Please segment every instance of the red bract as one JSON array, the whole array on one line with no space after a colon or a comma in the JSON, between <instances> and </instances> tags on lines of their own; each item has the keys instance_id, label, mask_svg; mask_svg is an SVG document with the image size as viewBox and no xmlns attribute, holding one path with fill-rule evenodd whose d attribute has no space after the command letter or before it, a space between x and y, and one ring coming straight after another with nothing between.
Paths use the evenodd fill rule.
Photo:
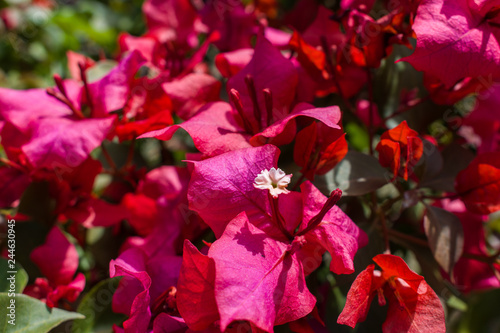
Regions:
<instances>
[{"instance_id":1,"label":"red bract","mask_svg":"<svg viewBox=\"0 0 500 333\"><path fill-rule=\"evenodd\" d=\"M444 312L440 301L436 294L425 281L423 277L412 271L400 257L381 253L372 259L381 267L382 271L375 270L375 265L370 265L358 275L347 295L347 302L337 322L354 328L357 323L365 320L373 298L378 295L379 305L385 305L384 295L388 301L388 314L383 326L383 333L398 333L402 332L413 333L422 333L427 332L444 333L446 329L444 322Z\"/></svg>"},{"instance_id":2,"label":"red bract","mask_svg":"<svg viewBox=\"0 0 500 333\"><path fill-rule=\"evenodd\" d=\"M0 207L5 208L10 207L13 203L19 199L24 191L28 186L30 182L29 178L26 174L19 170L11 167L0 167L0 183L4 185L2 187L0 190Z\"/></svg>"},{"instance_id":3,"label":"red bract","mask_svg":"<svg viewBox=\"0 0 500 333\"><path fill-rule=\"evenodd\" d=\"M294 149L294 160L297 165L302 167L301 173L305 174L306 178L312 181L315 174L322 175L332 169L336 164L342 160L347 153L348 149L347 143L345 139L345 135L342 130L329 128L321 123L315 122L297 133L296 137L296 141Z\"/></svg>"},{"instance_id":4,"label":"red bract","mask_svg":"<svg viewBox=\"0 0 500 333\"><path fill-rule=\"evenodd\" d=\"M32 165L36 168L42 168L53 169L57 167L64 166L75 167L82 163L89 155L91 151L100 145L112 127L114 121L114 117L100 119L87 119L75 121L63 118L50 118L37 121L31 124L31 135L30 142L24 145L22 149Z\"/></svg>"},{"instance_id":5,"label":"red bract","mask_svg":"<svg viewBox=\"0 0 500 333\"><path fill-rule=\"evenodd\" d=\"M469 165L469 166L458 174L455 187L457 192L467 207L470 211L479 214L488 214L496 211L500 209L500 153L496 152L494 153L486 153L478 155Z\"/></svg>"},{"instance_id":6,"label":"red bract","mask_svg":"<svg viewBox=\"0 0 500 333\"><path fill-rule=\"evenodd\" d=\"M215 272L215 265L212 259L207 256L200 253L193 244L187 240L184 242L183 259L178 282L177 305L179 312L192 330L202 330L207 328L220 318L215 298L214 288Z\"/></svg>"},{"instance_id":7,"label":"red bract","mask_svg":"<svg viewBox=\"0 0 500 333\"><path fill-rule=\"evenodd\" d=\"M326 61L325 58L325 53L313 47L305 42L296 30L289 42L290 47L298 54L297 59L311 76L317 76L322 74L320 73L324 70Z\"/></svg>"},{"instance_id":8,"label":"red bract","mask_svg":"<svg viewBox=\"0 0 500 333\"><path fill-rule=\"evenodd\" d=\"M91 115L95 118L99 118L108 116L110 112L116 111L121 109L126 105L131 89L131 85L138 70L146 61L139 52L133 51L124 57L115 68L99 80L88 84L88 90L85 91L85 102L91 109Z\"/></svg>"},{"instance_id":9,"label":"red bract","mask_svg":"<svg viewBox=\"0 0 500 333\"><path fill-rule=\"evenodd\" d=\"M418 133L408 127L408 126L405 120L401 124L394 128L383 133L380 141L376 148L379 153L379 161L382 166L391 168L394 175L393 180L397 177L401 162L403 159L403 176L406 181L408 178L408 168L413 166L421 159L423 152L423 145L422 140L418 137Z\"/></svg>"},{"instance_id":10,"label":"red bract","mask_svg":"<svg viewBox=\"0 0 500 333\"><path fill-rule=\"evenodd\" d=\"M188 209L187 194L187 187L189 180L189 175L186 169L170 166L164 166L155 169L146 174L143 179L139 182L136 193L127 193L122 200L122 209L126 210L129 222L139 235L146 236L156 232L163 233L173 240L173 248L181 250L182 246L182 238L192 238L200 232L201 228L199 216Z\"/></svg>"},{"instance_id":11,"label":"red bract","mask_svg":"<svg viewBox=\"0 0 500 333\"><path fill-rule=\"evenodd\" d=\"M219 100L221 84L216 78L204 73L192 73L173 81L164 83L161 87L169 97L171 99L173 107L179 117L185 120L189 119L197 113L204 104Z\"/></svg>"},{"instance_id":12,"label":"red bract","mask_svg":"<svg viewBox=\"0 0 500 333\"><path fill-rule=\"evenodd\" d=\"M500 36L498 10L499 1L473 1L461 0L457 1L439 0L423 0L419 5L413 28L417 36L417 48L412 55L403 59L411 64L418 70L434 75L449 88L461 79L468 77L489 76L500 77L500 51L499 40Z\"/></svg>"},{"instance_id":13,"label":"red bract","mask_svg":"<svg viewBox=\"0 0 500 333\"><path fill-rule=\"evenodd\" d=\"M303 240L299 237L289 244L269 237L266 233L249 223L246 213L242 213L230 222L220 239L211 245L208 256L214 259L216 272L215 283L215 296L220 314L222 332L232 322L238 320L248 320L259 328L268 332L273 332L273 326L283 324L303 317L312 311L316 301L314 297L309 291L305 283L305 275L300 261L295 251L299 249Z\"/></svg>"},{"instance_id":14,"label":"red bract","mask_svg":"<svg viewBox=\"0 0 500 333\"><path fill-rule=\"evenodd\" d=\"M173 315L177 314L175 303L175 292L181 262L181 258L176 256L172 251L171 240L164 239L161 231L147 238L143 242L137 241L128 249L123 252L117 259L110 262L110 277L123 276L117 289L113 296L113 311L130 316L123 324L125 332L148 332L148 327L155 322L158 316L162 313Z\"/></svg>"},{"instance_id":15,"label":"red bract","mask_svg":"<svg viewBox=\"0 0 500 333\"><path fill-rule=\"evenodd\" d=\"M251 60L254 54L254 50L249 48L244 48L246 49L241 49L230 52L220 53L216 56L215 61L215 65L223 77L229 78L235 75L248 64Z\"/></svg>"},{"instance_id":16,"label":"red bract","mask_svg":"<svg viewBox=\"0 0 500 333\"><path fill-rule=\"evenodd\" d=\"M321 211L317 211L322 204L315 201L319 193L311 193L309 188L303 187L305 198L313 198L307 204L316 208L310 210L306 207L304 212L305 220L299 232L289 240L282 235L277 238L253 225L244 212L236 216L227 226L221 237L210 246L208 257L201 254L189 243L185 243L185 254L179 282L179 311L191 329L204 329L220 318L220 327L223 332L233 321L246 320L260 329L271 333L274 326L294 321L308 315L313 309L316 301L305 285L305 275L310 272L312 259L314 266L321 262L321 252L313 248L325 246L334 257L330 268L337 273L352 271L352 262L347 253L355 244L347 245L354 234L358 233L354 225L348 225L338 209L325 213L339 197L335 195L326 202ZM343 259L351 262L344 267ZM339 259L345 253L347 258Z\"/></svg>"},{"instance_id":17,"label":"red bract","mask_svg":"<svg viewBox=\"0 0 500 333\"><path fill-rule=\"evenodd\" d=\"M47 278L37 278L34 285L30 285L25 289L24 293L42 300L46 302L49 307L54 307L58 306L59 301L65 299L71 302L75 302L78 296L85 286L85 278L83 274L79 273L75 276L78 266L78 254L74 245L70 243L66 237L58 227L53 227L47 236L46 243L34 249L31 254L31 259L39 268L42 273Z\"/></svg>"},{"instance_id":18,"label":"red bract","mask_svg":"<svg viewBox=\"0 0 500 333\"><path fill-rule=\"evenodd\" d=\"M452 105L469 95L485 90L489 89L489 83L483 78L466 78L458 82L451 87L446 88L444 83L430 73L424 73L424 84L434 102L438 104L443 104Z\"/></svg>"}]
</instances>

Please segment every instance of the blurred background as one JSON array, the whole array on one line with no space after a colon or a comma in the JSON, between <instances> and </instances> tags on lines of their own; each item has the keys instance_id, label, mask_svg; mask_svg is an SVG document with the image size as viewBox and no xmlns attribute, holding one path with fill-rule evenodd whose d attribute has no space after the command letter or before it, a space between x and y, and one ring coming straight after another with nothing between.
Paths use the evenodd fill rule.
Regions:
<instances>
[{"instance_id":1,"label":"blurred background","mask_svg":"<svg viewBox=\"0 0 500 333\"><path fill-rule=\"evenodd\" d=\"M117 37L120 32L128 32L133 35L141 35L145 30L145 24L141 10L142 0L107 0L103 1L81 0L1 0L0 4L0 86L18 89L53 86L52 74L57 73L64 77L68 77L66 62L66 52L70 50L84 54L95 59L104 58L113 58L117 53Z\"/></svg>"}]
</instances>

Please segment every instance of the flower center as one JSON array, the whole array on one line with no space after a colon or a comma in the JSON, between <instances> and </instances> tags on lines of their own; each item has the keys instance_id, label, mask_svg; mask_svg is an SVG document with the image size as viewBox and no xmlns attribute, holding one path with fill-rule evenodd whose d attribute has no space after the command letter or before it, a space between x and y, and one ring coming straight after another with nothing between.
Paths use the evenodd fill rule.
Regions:
<instances>
[{"instance_id":1,"label":"flower center","mask_svg":"<svg viewBox=\"0 0 500 333\"><path fill-rule=\"evenodd\" d=\"M280 193L286 194L290 192L286 188L291 180L292 174L287 175L284 171L280 169L275 169L274 167L269 170L266 169L261 171L257 176L254 181L254 187L259 189L268 190L271 195L276 199Z\"/></svg>"}]
</instances>

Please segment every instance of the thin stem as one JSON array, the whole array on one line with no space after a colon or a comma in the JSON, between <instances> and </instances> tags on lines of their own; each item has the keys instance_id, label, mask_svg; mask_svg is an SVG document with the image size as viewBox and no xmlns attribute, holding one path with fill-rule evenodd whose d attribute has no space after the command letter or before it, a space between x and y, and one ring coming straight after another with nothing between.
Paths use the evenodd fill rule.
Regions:
<instances>
[{"instance_id":1,"label":"thin stem","mask_svg":"<svg viewBox=\"0 0 500 333\"><path fill-rule=\"evenodd\" d=\"M386 254L390 254L391 253L390 249L389 236L389 232L388 234L389 229L387 228L387 224L384 212L381 210L379 210L380 224L382 228L384 242L385 248L385 252Z\"/></svg>"},{"instance_id":2,"label":"thin stem","mask_svg":"<svg viewBox=\"0 0 500 333\"><path fill-rule=\"evenodd\" d=\"M327 71L329 72L336 87L339 95L343 101L346 106L354 113L355 109L354 108L350 102L345 96L338 80L335 70L335 66L332 59L326 38L323 34L320 38L321 40L321 46L325 55Z\"/></svg>"},{"instance_id":3,"label":"thin stem","mask_svg":"<svg viewBox=\"0 0 500 333\"><path fill-rule=\"evenodd\" d=\"M305 177L305 172L306 174L307 170L303 173L302 173L300 177L292 189L292 191L294 191L300 186L303 181Z\"/></svg>"},{"instance_id":4,"label":"thin stem","mask_svg":"<svg viewBox=\"0 0 500 333\"><path fill-rule=\"evenodd\" d=\"M102 152L107 162L112 169L113 171L117 171L117 167L115 163L108 152L104 145L105 144L101 144L101 146Z\"/></svg>"},{"instance_id":5,"label":"thin stem","mask_svg":"<svg viewBox=\"0 0 500 333\"><path fill-rule=\"evenodd\" d=\"M369 102L370 103L369 110L369 126L368 130L369 138L369 151L372 156L374 152L373 147L373 139L374 135L373 124L374 122L373 115L375 111L374 106L374 101L373 84L372 80L373 80L372 74L369 68L366 68L368 79Z\"/></svg>"},{"instance_id":6,"label":"thin stem","mask_svg":"<svg viewBox=\"0 0 500 333\"><path fill-rule=\"evenodd\" d=\"M492 270L494 274L498 281L499 280L500 282L500 272L494 267L493 263L490 263L489 265Z\"/></svg>"},{"instance_id":7,"label":"thin stem","mask_svg":"<svg viewBox=\"0 0 500 333\"><path fill-rule=\"evenodd\" d=\"M88 83L87 78L85 71L85 67L83 63L78 63L78 66L80 70L80 75L82 79L84 86L85 91L87 99L87 103L92 113L93 109L93 103L91 97L91 95Z\"/></svg>"},{"instance_id":8,"label":"thin stem","mask_svg":"<svg viewBox=\"0 0 500 333\"><path fill-rule=\"evenodd\" d=\"M419 198L423 199L438 200L448 199L452 199L452 200L457 198L461 195L457 194L451 194L449 195L441 196L423 195Z\"/></svg>"},{"instance_id":9,"label":"thin stem","mask_svg":"<svg viewBox=\"0 0 500 333\"><path fill-rule=\"evenodd\" d=\"M133 138L131 141L128 152L127 159L122 169L124 169L128 167L132 164L133 159L135 150L135 146L136 138Z\"/></svg>"},{"instance_id":10,"label":"thin stem","mask_svg":"<svg viewBox=\"0 0 500 333\"><path fill-rule=\"evenodd\" d=\"M284 220L282 216L279 211L279 206L278 197L274 198L270 193L268 193L268 197L270 201L271 205L272 215L277 225L280 230L289 240L293 240L293 235L286 229Z\"/></svg>"},{"instance_id":11,"label":"thin stem","mask_svg":"<svg viewBox=\"0 0 500 333\"><path fill-rule=\"evenodd\" d=\"M427 247L429 246L427 241L423 239L408 235L391 229L387 230L388 235L394 237L394 238L407 241L423 247Z\"/></svg>"},{"instance_id":12,"label":"thin stem","mask_svg":"<svg viewBox=\"0 0 500 333\"><path fill-rule=\"evenodd\" d=\"M399 109L391 115L384 118L384 122L395 117L404 113L425 102L430 99L430 95L429 95L422 98L421 98L413 104L411 105L407 105L406 107Z\"/></svg>"},{"instance_id":13,"label":"thin stem","mask_svg":"<svg viewBox=\"0 0 500 333\"><path fill-rule=\"evenodd\" d=\"M0 163L2 163L6 165L16 169L24 173L28 171L22 166L16 163L5 158L1 158L0 156Z\"/></svg>"}]
</instances>

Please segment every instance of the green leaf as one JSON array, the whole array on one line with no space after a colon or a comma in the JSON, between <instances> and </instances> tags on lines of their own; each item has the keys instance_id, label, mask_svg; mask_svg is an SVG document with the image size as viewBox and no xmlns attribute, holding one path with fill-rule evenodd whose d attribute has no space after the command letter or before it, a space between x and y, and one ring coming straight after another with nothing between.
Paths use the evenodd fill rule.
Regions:
<instances>
[{"instance_id":1,"label":"green leaf","mask_svg":"<svg viewBox=\"0 0 500 333\"><path fill-rule=\"evenodd\" d=\"M102 60L98 62L97 61L96 65L88 69L86 72L88 82L92 82L97 81L102 78L110 72L113 68L117 66L117 62L112 60Z\"/></svg>"},{"instance_id":2,"label":"green leaf","mask_svg":"<svg viewBox=\"0 0 500 333\"><path fill-rule=\"evenodd\" d=\"M447 273L451 272L455 264L462 254L464 242L464 233L460 219L452 213L440 208L431 206L427 206L427 211L424 217L424 226L425 232L428 238L429 245L434 257L439 264Z\"/></svg>"},{"instance_id":3,"label":"green leaf","mask_svg":"<svg viewBox=\"0 0 500 333\"><path fill-rule=\"evenodd\" d=\"M452 295L446 302L446 304L452 308L456 309L463 312L467 311L468 308L467 303L466 303L455 295Z\"/></svg>"},{"instance_id":4,"label":"green leaf","mask_svg":"<svg viewBox=\"0 0 500 333\"><path fill-rule=\"evenodd\" d=\"M421 178L421 183L432 179L443 170L443 163L444 163L442 155L438 148L434 144L427 140L423 139L424 152L423 155L423 170Z\"/></svg>"},{"instance_id":5,"label":"green leaf","mask_svg":"<svg viewBox=\"0 0 500 333\"><path fill-rule=\"evenodd\" d=\"M34 298L21 294L15 294L15 296L4 293L0 293L0 307L4 314L0 318L0 331L7 333L41 333L48 332L53 328L66 321L74 319L81 319L85 316L75 312L71 312L55 308L50 309L42 302ZM10 304L15 304L15 310L9 310ZM15 325L12 325L12 320L15 320ZM15 303L11 303L13 299Z\"/></svg>"},{"instance_id":6,"label":"green leaf","mask_svg":"<svg viewBox=\"0 0 500 333\"><path fill-rule=\"evenodd\" d=\"M458 328L456 331L459 333L489 333L498 332L498 328L500 327L500 317L498 314L498 310L500 307L500 289L493 289L480 294L474 295L469 303L468 310L463 316Z\"/></svg>"},{"instance_id":7,"label":"green leaf","mask_svg":"<svg viewBox=\"0 0 500 333\"><path fill-rule=\"evenodd\" d=\"M342 190L344 195L353 196L357 196L369 193L388 183L388 177L391 178L391 176L385 169L381 167L377 159L372 156L354 151L349 151L342 161L332 170L324 175L328 192L338 188ZM322 185L318 183L320 190Z\"/></svg>"},{"instance_id":8,"label":"green leaf","mask_svg":"<svg viewBox=\"0 0 500 333\"><path fill-rule=\"evenodd\" d=\"M28 275L24 269L20 265L16 263L14 269L9 269L9 261L4 258L0 258L0 292L8 293L10 288L10 281L13 281L15 285L14 292L17 293L22 293L28 282ZM11 277L15 277L13 279L9 280L6 279ZM12 271L17 273L7 273Z\"/></svg>"},{"instance_id":9,"label":"green leaf","mask_svg":"<svg viewBox=\"0 0 500 333\"><path fill-rule=\"evenodd\" d=\"M351 122L345 125L345 130L347 134L346 138L350 145L352 147L357 150L362 151L369 151L369 136L366 130L361 126L353 122Z\"/></svg>"},{"instance_id":10,"label":"green leaf","mask_svg":"<svg viewBox=\"0 0 500 333\"><path fill-rule=\"evenodd\" d=\"M112 298L114 293L118 286L121 277L116 277L101 281L90 290L83 298L77 310L77 311L85 316L85 319L74 320L72 332L84 333L89 332L95 332L98 320L103 318L110 321L109 326L110 328L113 322L116 323L121 322L123 319L121 315L113 315L111 308Z\"/></svg>"},{"instance_id":11,"label":"green leaf","mask_svg":"<svg viewBox=\"0 0 500 333\"><path fill-rule=\"evenodd\" d=\"M458 173L466 167L467 167L474 157L473 153L457 144L452 144L443 150L442 155L443 162L439 172L434 169L432 173L424 176L420 183L419 187L426 187L440 191L455 192L454 185L455 179Z\"/></svg>"}]
</instances>

